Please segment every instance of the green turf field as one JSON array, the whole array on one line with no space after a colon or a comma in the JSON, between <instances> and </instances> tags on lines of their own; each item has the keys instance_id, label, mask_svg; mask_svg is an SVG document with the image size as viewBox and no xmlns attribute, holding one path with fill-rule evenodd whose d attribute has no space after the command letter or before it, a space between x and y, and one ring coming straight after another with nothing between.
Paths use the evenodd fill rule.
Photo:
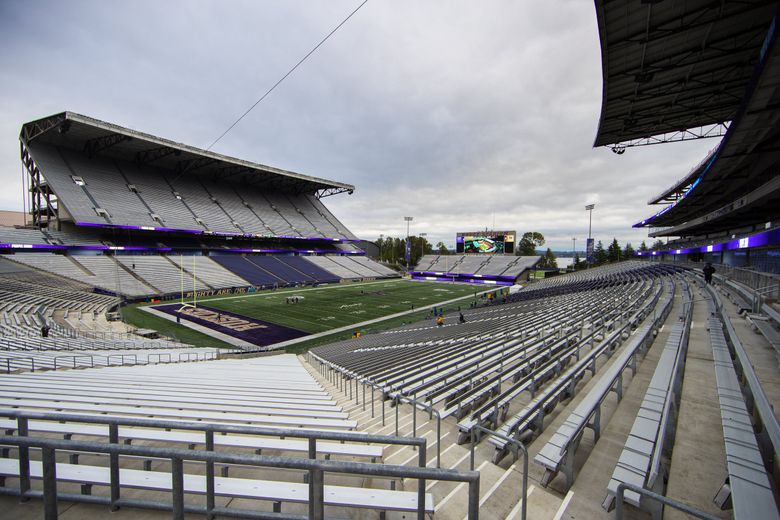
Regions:
<instances>
[{"instance_id":1,"label":"green turf field","mask_svg":"<svg viewBox=\"0 0 780 520\"><path fill-rule=\"evenodd\" d=\"M321 332L377 318L420 307L474 294L486 288L459 284L450 284L397 280L355 284L331 285L314 288L288 289L198 300L205 306L246 316L312 333ZM287 304L285 298L298 294L304 298L299 303ZM462 303L462 307L468 307L470 299Z\"/></svg>"}]
</instances>

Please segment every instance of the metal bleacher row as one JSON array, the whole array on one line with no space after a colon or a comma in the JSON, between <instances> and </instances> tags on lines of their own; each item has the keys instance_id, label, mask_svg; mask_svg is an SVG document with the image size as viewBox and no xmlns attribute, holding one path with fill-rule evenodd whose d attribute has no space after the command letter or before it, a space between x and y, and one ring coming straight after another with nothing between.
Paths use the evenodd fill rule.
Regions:
<instances>
[{"instance_id":1,"label":"metal bleacher row","mask_svg":"<svg viewBox=\"0 0 780 520\"><path fill-rule=\"evenodd\" d=\"M424 255L413 270L417 272L432 272L444 274L471 274L515 277L519 275L525 270L531 267L539 260L539 256L512 256L490 255Z\"/></svg>"},{"instance_id":2,"label":"metal bleacher row","mask_svg":"<svg viewBox=\"0 0 780 520\"><path fill-rule=\"evenodd\" d=\"M469 482L469 512L476 512L478 498L477 473L426 468L424 439L353 432L357 425L312 377L294 355L279 356L183 365L112 367L96 370L11 375L0 379L0 425L7 435L0 440L0 489L3 493L46 498L51 489L45 480L56 470L57 499L122 507L166 508L143 491L172 491L174 513L183 506L184 493L206 495L205 505L188 511L208 514L261 516L276 513L298 514L328 507L328 516L345 517L362 510L433 514L433 496L426 492L426 478ZM394 466L383 463L384 449L390 445L415 446L422 450L418 466ZM418 478L417 490L405 490L395 485L405 478ZM245 499L229 505L218 497ZM55 462L46 450L55 450L60 456ZM79 516L78 504L69 513ZM56 509L56 503L47 503L46 508ZM43 492L35 483L43 480Z\"/></svg>"},{"instance_id":3,"label":"metal bleacher row","mask_svg":"<svg viewBox=\"0 0 780 520\"><path fill-rule=\"evenodd\" d=\"M93 292L93 288L83 283L38 271L21 264L2 260L0 266L0 373L49 369L176 362L181 361L199 361L216 358L214 350L195 348L177 341L145 338L126 331L124 327L115 327L105 319L105 311L117 304L115 297ZM46 337L41 336L44 325L47 329Z\"/></svg>"},{"instance_id":4,"label":"metal bleacher row","mask_svg":"<svg viewBox=\"0 0 780 520\"><path fill-rule=\"evenodd\" d=\"M535 392L574 358L580 359L586 352L603 352L623 338L608 334L620 324L633 325L647 309L642 303L658 298L660 287L657 277L668 271L638 263L615 270L612 276L593 277L590 288L575 295L530 300L469 311L466 323L452 323L438 328L434 325L409 328L319 347L311 351L311 357L319 363L367 381L380 388L388 398L403 395L439 408L442 418L454 415L461 420L462 441L473 424L497 426L502 422L513 399L524 391ZM585 355L588 363L594 361Z\"/></svg>"},{"instance_id":5,"label":"metal bleacher row","mask_svg":"<svg viewBox=\"0 0 780 520\"><path fill-rule=\"evenodd\" d=\"M49 183L67 204L69 213L79 222L114 225L157 226L175 229L247 234L267 236L341 239L354 240L355 236L329 212L317 198L307 194L297 194L244 186L240 194L232 186L206 181L175 178L165 171L127 161L123 161L100 157L89 157L69 149L36 143L29 149Z\"/></svg>"},{"instance_id":6,"label":"metal bleacher row","mask_svg":"<svg viewBox=\"0 0 780 520\"><path fill-rule=\"evenodd\" d=\"M196 256L140 255L65 255L50 253L16 253L3 258L113 293L135 298L152 295L160 295L180 292L184 283L185 290L192 290L194 277L197 289L216 289L252 286L277 286L334 282L341 279L374 278L397 276L395 272L369 259L334 256L307 256L303 257L285 256L234 255Z\"/></svg>"},{"instance_id":7,"label":"metal bleacher row","mask_svg":"<svg viewBox=\"0 0 780 520\"><path fill-rule=\"evenodd\" d=\"M443 326L413 324L390 331L314 348L308 358L328 379L333 372L345 380L344 391L360 384L397 406L407 403L444 421L452 416L457 421L458 443L470 441L476 426L496 433L483 435L494 448L494 464L512 452L517 458L516 443L527 445L544 432L546 422L555 421L555 429L534 452L533 461L543 470L538 482L546 487L562 472L567 489L575 481L577 452L586 431L593 430L596 445L605 427L602 411L608 396L615 394L619 403L660 330L666 329L664 342L653 349L661 356L653 365L649 384L631 421L608 484L603 507L612 508L619 493L620 501L651 512L658 519L664 507L652 493L665 497L677 422L693 420L678 416L693 306L706 300L711 315L707 325L714 360L728 474L720 492L712 491L717 507L732 510L735 519L779 518L770 469L780 443L780 427L718 297L709 287L694 297L694 288L703 282L672 265L628 262L540 281L507 298L507 302L463 311L466 323L449 313ZM586 374L592 381L573 407L563 404L572 399Z\"/></svg>"}]
</instances>

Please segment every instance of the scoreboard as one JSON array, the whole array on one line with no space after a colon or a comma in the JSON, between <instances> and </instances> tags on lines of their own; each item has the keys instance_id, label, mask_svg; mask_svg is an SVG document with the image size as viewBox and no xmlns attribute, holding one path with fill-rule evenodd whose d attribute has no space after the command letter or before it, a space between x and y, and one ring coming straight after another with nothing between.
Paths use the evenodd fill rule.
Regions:
<instances>
[{"instance_id":1,"label":"scoreboard","mask_svg":"<svg viewBox=\"0 0 780 520\"><path fill-rule=\"evenodd\" d=\"M480 231L478 232L464 232L456 234L456 253L471 254L504 254L513 255L515 251L516 231Z\"/></svg>"}]
</instances>

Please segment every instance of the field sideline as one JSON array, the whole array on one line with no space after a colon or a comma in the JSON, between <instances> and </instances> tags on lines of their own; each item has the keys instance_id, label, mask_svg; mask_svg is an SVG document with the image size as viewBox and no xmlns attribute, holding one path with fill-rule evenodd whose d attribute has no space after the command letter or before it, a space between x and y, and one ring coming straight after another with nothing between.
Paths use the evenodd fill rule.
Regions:
<instances>
[{"instance_id":1,"label":"field sideline","mask_svg":"<svg viewBox=\"0 0 780 520\"><path fill-rule=\"evenodd\" d=\"M349 284L312 288L288 289L210 298L198 300L199 304L215 309L226 311L311 333L317 333L394 314L406 310L470 295L483 291L484 287L477 288L472 285L396 280ZM287 298L298 295L303 298L297 303L286 303Z\"/></svg>"}]
</instances>

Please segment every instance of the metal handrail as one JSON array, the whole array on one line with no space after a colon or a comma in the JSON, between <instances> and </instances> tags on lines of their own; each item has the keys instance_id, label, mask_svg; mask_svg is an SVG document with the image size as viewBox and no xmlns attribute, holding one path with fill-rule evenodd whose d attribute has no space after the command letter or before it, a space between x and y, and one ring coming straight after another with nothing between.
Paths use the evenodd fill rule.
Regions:
<instances>
[{"instance_id":1,"label":"metal handrail","mask_svg":"<svg viewBox=\"0 0 780 520\"><path fill-rule=\"evenodd\" d=\"M675 394L679 389L675 390L676 385L681 384L682 371L684 370L685 356L690 335L690 330L693 313L693 295L687 283L683 280L688 299L683 301L684 317L683 331L680 340L672 374L669 383L666 400L661 415L661 421L659 425L659 438L654 448L647 483L652 487L661 471L661 465L668 423L671 417L671 409Z\"/></svg>"},{"instance_id":2,"label":"metal handrail","mask_svg":"<svg viewBox=\"0 0 780 520\"><path fill-rule=\"evenodd\" d=\"M776 460L780 460L780 425L755 371L727 313L724 311L721 299L711 286L707 286L710 293L714 300L726 333L726 337L733 350L735 356L739 364L748 389L753 398L755 408L761 420L761 423L769 438Z\"/></svg>"},{"instance_id":3,"label":"metal handrail","mask_svg":"<svg viewBox=\"0 0 780 520\"><path fill-rule=\"evenodd\" d=\"M630 483L620 482L616 491L616 520L622 520L624 515L624 493L627 489L672 507L692 516L705 520L719 520L719 517L714 516L694 508L686 504L635 485Z\"/></svg>"},{"instance_id":4,"label":"metal handrail","mask_svg":"<svg viewBox=\"0 0 780 520\"><path fill-rule=\"evenodd\" d=\"M94 367L94 355L89 355L83 354L85 355L74 355L54 356L53 359L54 364L53 366L53 370L57 370L58 367L57 364L58 359L64 358L65 359L71 359L72 357L73 362L71 367L75 369L77 367L76 362L76 358L86 358L90 360L90 366Z\"/></svg>"},{"instance_id":5,"label":"metal handrail","mask_svg":"<svg viewBox=\"0 0 780 520\"><path fill-rule=\"evenodd\" d=\"M395 414L396 436L399 436L398 425L399 403L404 402L413 406L413 426L412 437L416 436L416 423L417 407L429 412L432 415L436 415L437 419L437 468L440 468L441 442L441 416L440 412L429 405L412 398L403 395L399 393L394 397L395 405Z\"/></svg>"},{"instance_id":6,"label":"metal handrail","mask_svg":"<svg viewBox=\"0 0 780 520\"><path fill-rule=\"evenodd\" d=\"M523 452L523 471L521 497L521 519L526 520L527 508L528 472L529 456L526 446L518 440L481 426L476 423L470 430L471 441L470 452L470 468L473 472L475 464L475 446L479 439L476 432L481 432L501 439L515 447L515 458L517 458L517 451Z\"/></svg>"},{"instance_id":7,"label":"metal handrail","mask_svg":"<svg viewBox=\"0 0 780 520\"><path fill-rule=\"evenodd\" d=\"M27 451L26 461L20 456L20 474L18 495L24 498L41 496L45 502L45 520L57 520L56 450L79 451L110 454L110 497L90 497L85 501L81 495L70 494L61 497L70 500L107 504L116 509L124 505L161 509L172 508L174 520L183 520L185 511L183 461L200 461L208 464L221 463L308 471L309 493L309 519L320 520L324 518L324 473L333 473L418 479L422 482L429 480L464 482L469 483L468 516L469 520L478 520L480 472L367 463L223 453L210 451L123 445L116 443L102 443L26 437L1 436L0 445L18 446L20 453ZM168 506L156 502L137 500L131 502L120 499L119 462L120 455L171 459L172 487L172 503ZM218 510L214 505L215 486L213 472L206 472L207 507L189 507L196 512L209 515L232 513L232 516L258 517L252 512L242 516L240 511L226 509ZM43 493L30 490L29 448L39 448L43 450ZM425 520L425 501L423 495L423 501L418 500L417 509L418 520ZM276 514L274 518L301 518ZM6 493L12 490L5 488Z\"/></svg>"},{"instance_id":8,"label":"metal handrail","mask_svg":"<svg viewBox=\"0 0 780 520\"><path fill-rule=\"evenodd\" d=\"M241 434L323 440L417 446L424 449L427 445L427 440L423 438L368 434L360 432L349 432L333 430L310 430L295 428L278 428L233 424L195 422L197 421L178 421L116 416L101 416L81 414L39 412L12 409L0 409L0 417L15 418L20 421L38 420L47 421L72 422L91 424L126 426L219 433Z\"/></svg>"}]
</instances>

